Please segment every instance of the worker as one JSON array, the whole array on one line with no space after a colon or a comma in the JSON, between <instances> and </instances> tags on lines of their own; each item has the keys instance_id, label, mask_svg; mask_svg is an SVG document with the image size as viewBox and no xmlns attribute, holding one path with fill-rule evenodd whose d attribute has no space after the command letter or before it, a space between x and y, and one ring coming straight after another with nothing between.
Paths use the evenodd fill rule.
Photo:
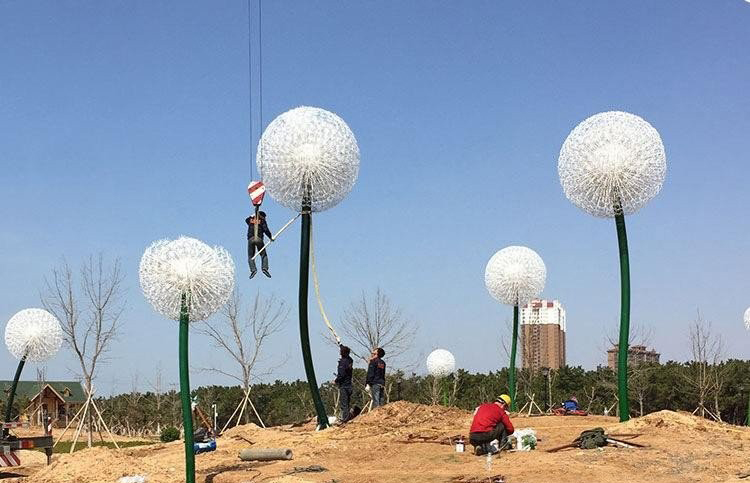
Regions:
<instances>
[{"instance_id":1,"label":"worker","mask_svg":"<svg viewBox=\"0 0 750 483\"><path fill-rule=\"evenodd\" d=\"M473 420L470 429L470 442L475 448L475 456L498 451L506 446L508 438L514 431L514 427L508 416L508 409L511 403L510 395L502 394L494 402L481 404L475 411ZM492 448L491 444L494 440L498 440L497 450Z\"/></svg>"},{"instance_id":2,"label":"worker","mask_svg":"<svg viewBox=\"0 0 750 483\"><path fill-rule=\"evenodd\" d=\"M344 345L340 345L340 358L338 362L338 368L335 382L339 388L339 403L340 417L339 422L344 423L350 419L350 401L352 393L352 381L353 361L350 355L350 348Z\"/></svg>"},{"instance_id":3,"label":"worker","mask_svg":"<svg viewBox=\"0 0 750 483\"><path fill-rule=\"evenodd\" d=\"M368 368L366 382L366 389L369 389L372 399L372 409L382 406L384 403L384 395L385 377L386 363L381 359L385 355L385 351L379 347L372 350Z\"/></svg>"},{"instance_id":4,"label":"worker","mask_svg":"<svg viewBox=\"0 0 750 483\"><path fill-rule=\"evenodd\" d=\"M577 398L573 395L571 398L567 400L562 403L562 407L567 411L575 411L579 410L579 404Z\"/></svg>"},{"instance_id":5,"label":"worker","mask_svg":"<svg viewBox=\"0 0 750 483\"><path fill-rule=\"evenodd\" d=\"M263 211L259 211L257 216L251 215L245 220L248 226L247 236L248 242L247 248L248 252L248 259L249 267L251 272L249 278L251 279L256 275L257 271L256 265L253 257L257 251L262 250L264 246L264 234L268 236L272 242L274 239L267 225L266 218L266 213ZM267 250L260 252L262 260L262 270L265 275L270 278Z\"/></svg>"}]
</instances>

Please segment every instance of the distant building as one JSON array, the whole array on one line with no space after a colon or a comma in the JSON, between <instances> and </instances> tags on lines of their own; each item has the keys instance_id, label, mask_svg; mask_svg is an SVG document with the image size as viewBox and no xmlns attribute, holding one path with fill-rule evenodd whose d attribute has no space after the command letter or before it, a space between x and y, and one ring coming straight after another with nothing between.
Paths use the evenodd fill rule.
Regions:
<instances>
[{"instance_id":1,"label":"distant building","mask_svg":"<svg viewBox=\"0 0 750 483\"><path fill-rule=\"evenodd\" d=\"M521 308L520 313L522 356L522 367L536 372L544 368L558 369L566 365L566 312L558 300L537 300L532 301Z\"/></svg>"},{"instance_id":2,"label":"distant building","mask_svg":"<svg viewBox=\"0 0 750 483\"><path fill-rule=\"evenodd\" d=\"M15 400L28 405L21 410L20 421L27 421L32 425L43 425L43 414L45 411L52 417L54 426L65 427L86 401L85 393L79 381L49 381L45 382L31 381L19 381L16 392ZM0 397L3 402L3 407L9 395L12 381L0 381Z\"/></svg>"},{"instance_id":3,"label":"distant building","mask_svg":"<svg viewBox=\"0 0 750 483\"><path fill-rule=\"evenodd\" d=\"M642 345L633 345L628 348L628 366L634 366L645 363L652 363L659 364L660 354L653 350L647 350L646 346ZM612 348L607 351L608 367L614 371L618 370L617 369L618 345L615 344Z\"/></svg>"}]
</instances>

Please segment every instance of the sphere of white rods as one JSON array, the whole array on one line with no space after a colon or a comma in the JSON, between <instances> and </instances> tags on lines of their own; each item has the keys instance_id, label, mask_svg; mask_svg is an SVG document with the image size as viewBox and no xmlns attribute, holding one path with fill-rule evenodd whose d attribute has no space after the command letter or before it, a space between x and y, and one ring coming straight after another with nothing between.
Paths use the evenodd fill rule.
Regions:
<instances>
[{"instance_id":1,"label":"sphere of white rods","mask_svg":"<svg viewBox=\"0 0 750 483\"><path fill-rule=\"evenodd\" d=\"M597 114L586 119L573 129L564 142L558 159L558 171L562 187L567 198L578 207L590 214L599 217L613 217L619 213L631 214L639 210L660 191L666 175L666 157L664 147L658 131L642 118L626 112L612 111Z\"/></svg>"},{"instance_id":2,"label":"sphere of white rods","mask_svg":"<svg viewBox=\"0 0 750 483\"><path fill-rule=\"evenodd\" d=\"M744 316L744 323L747 330L750 330L750 307L745 311Z\"/></svg>"},{"instance_id":3,"label":"sphere of white rods","mask_svg":"<svg viewBox=\"0 0 750 483\"><path fill-rule=\"evenodd\" d=\"M157 312L172 320L179 320L181 308L182 295L187 294L189 305L189 321L197 321L206 319L226 303L234 287L234 263L228 252L222 247L211 247L199 240L187 237L181 237L175 240L160 240L153 243L146 249L141 259L139 271L141 288L146 298Z\"/></svg>"},{"instance_id":4,"label":"sphere of white rods","mask_svg":"<svg viewBox=\"0 0 750 483\"><path fill-rule=\"evenodd\" d=\"M30 308L19 311L8 321L5 331L5 343L12 355L19 360L25 356L27 361L40 362L47 360L57 353L63 343L63 333L58 319L53 315L45 310L34 308Z\"/></svg>"},{"instance_id":5,"label":"sphere of white rods","mask_svg":"<svg viewBox=\"0 0 750 483\"><path fill-rule=\"evenodd\" d=\"M510 305L523 305L540 295L544 288L546 280L546 268L542 258L534 251L524 246L509 246L499 251L493 255L487 264L485 272L485 284L490 294L502 303Z\"/></svg>"},{"instance_id":6,"label":"sphere of white rods","mask_svg":"<svg viewBox=\"0 0 750 483\"><path fill-rule=\"evenodd\" d=\"M257 163L261 177L270 195L279 203L298 212L302 211L303 201L309 194L312 211L324 211L338 204L351 190L358 176L360 155L356 139L347 124L335 114L319 108L302 106L288 111L278 116L268 125L259 141Z\"/></svg>"},{"instance_id":7,"label":"sphere of white rods","mask_svg":"<svg viewBox=\"0 0 750 483\"><path fill-rule=\"evenodd\" d=\"M426 363L428 371L433 377L444 377L452 374L455 370L455 359L452 353L443 349L437 349L432 351L427 358Z\"/></svg>"}]
</instances>

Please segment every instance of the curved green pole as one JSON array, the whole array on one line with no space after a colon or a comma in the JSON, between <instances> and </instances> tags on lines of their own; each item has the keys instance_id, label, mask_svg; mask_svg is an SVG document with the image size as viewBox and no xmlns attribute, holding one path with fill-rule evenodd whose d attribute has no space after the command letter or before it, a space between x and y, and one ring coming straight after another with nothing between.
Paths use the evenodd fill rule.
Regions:
<instances>
[{"instance_id":1,"label":"curved green pole","mask_svg":"<svg viewBox=\"0 0 750 483\"><path fill-rule=\"evenodd\" d=\"M310 238L311 216L309 203L304 203L302 213L301 238L299 292L299 317L300 339L305 370L317 416L320 429L324 429L329 426L327 414L317 385L311 353L308 326L308 293L309 271Z\"/></svg>"},{"instance_id":2,"label":"curved green pole","mask_svg":"<svg viewBox=\"0 0 750 483\"><path fill-rule=\"evenodd\" d=\"M179 360L180 382L180 391L184 433L186 483L195 483L195 461L193 428L192 405L190 394L188 354L188 343L189 313L187 301L188 294L183 294L181 304L179 335Z\"/></svg>"},{"instance_id":3,"label":"curved green pole","mask_svg":"<svg viewBox=\"0 0 750 483\"><path fill-rule=\"evenodd\" d=\"M513 329L509 370L509 388L511 400L511 405L510 407L511 411L516 411L516 358L518 334L519 323L518 318L519 309L518 305L514 305L513 314Z\"/></svg>"},{"instance_id":4,"label":"curved green pole","mask_svg":"<svg viewBox=\"0 0 750 483\"><path fill-rule=\"evenodd\" d=\"M26 354L19 361L15 375L8 398L6 404L4 422L11 422L12 407L19 379L26 360ZM7 428L2 429L2 436L5 437L9 432Z\"/></svg>"},{"instance_id":5,"label":"curved green pole","mask_svg":"<svg viewBox=\"0 0 750 483\"><path fill-rule=\"evenodd\" d=\"M629 338L630 304L630 282L627 238L624 214L620 211L615 217L618 239L620 263L621 291L621 304L620 327L618 347L618 363L617 367L618 389L618 410L620 421L624 422L630 419L629 410L628 385L628 360Z\"/></svg>"}]
</instances>

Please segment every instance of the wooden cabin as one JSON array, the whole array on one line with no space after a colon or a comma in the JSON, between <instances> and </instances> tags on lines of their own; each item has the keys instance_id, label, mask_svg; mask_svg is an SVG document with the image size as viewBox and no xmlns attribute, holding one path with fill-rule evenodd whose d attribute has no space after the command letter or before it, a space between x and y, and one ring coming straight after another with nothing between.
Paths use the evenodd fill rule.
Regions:
<instances>
[{"instance_id":1,"label":"wooden cabin","mask_svg":"<svg viewBox=\"0 0 750 483\"><path fill-rule=\"evenodd\" d=\"M43 382L35 381L19 381L16 393L16 400L29 403L20 416L20 421L27 421L33 426L41 426L43 422L43 415L45 411L51 416L55 427L65 427L78 411L86 403L86 397L81 383L77 381L47 381ZM2 388L2 400L6 401L13 381L0 381L0 388Z\"/></svg>"}]
</instances>

